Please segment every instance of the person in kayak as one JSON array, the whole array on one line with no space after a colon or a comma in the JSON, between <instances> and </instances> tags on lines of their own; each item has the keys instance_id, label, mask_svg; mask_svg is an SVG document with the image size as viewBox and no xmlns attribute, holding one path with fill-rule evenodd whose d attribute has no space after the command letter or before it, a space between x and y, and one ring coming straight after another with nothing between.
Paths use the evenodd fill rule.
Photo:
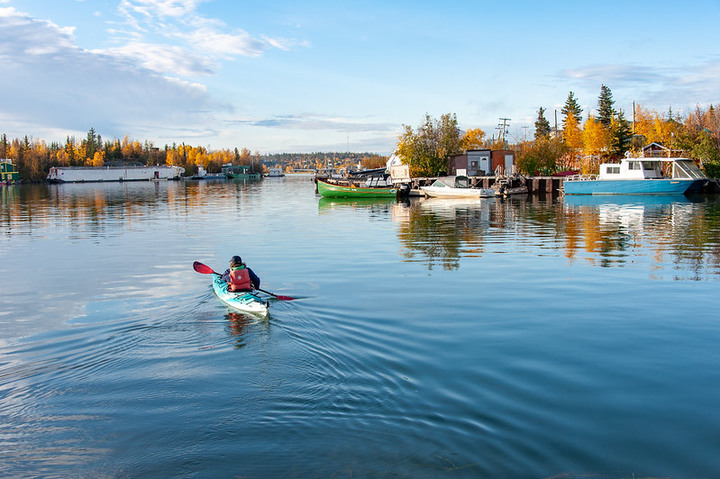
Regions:
<instances>
[{"instance_id":1,"label":"person in kayak","mask_svg":"<svg viewBox=\"0 0 720 479\"><path fill-rule=\"evenodd\" d=\"M230 291L251 291L256 288L260 288L260 279L242 260L241 256L233 256L230 261L230 266L223 274L221 278L229 284L228 289Z\"/></svg>"}]
</instances>

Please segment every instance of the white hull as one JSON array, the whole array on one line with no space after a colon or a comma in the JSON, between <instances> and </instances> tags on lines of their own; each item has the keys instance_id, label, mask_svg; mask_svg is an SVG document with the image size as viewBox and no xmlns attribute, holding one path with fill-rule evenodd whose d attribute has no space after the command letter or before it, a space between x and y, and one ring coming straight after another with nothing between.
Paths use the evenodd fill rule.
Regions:
<instances>
[{"instance_id":1,"label":"white hull","mask_svg":"<svg viewBox=\"0 0 720 479\"><path fill-rule=\"evenodd\" d=\"M54 167L50 169L47 180L51 182L106 182L129 181L139 181L179 179L184 171L184 168L176 166L130 166L126 167Z\"/></svg>"},{"instance_id":2,"label":"white hull","mask_svg":"<svg viewBox=\"0 0 720 479\"><path fill-rule=\"evenodd\" d=\"M487 188L459 188L443 186L445 187L426 186L428 187L420 187L421 191L428 197L433 198L480 198L495 197L495 191Z\"/></svg>"}]
</instances>

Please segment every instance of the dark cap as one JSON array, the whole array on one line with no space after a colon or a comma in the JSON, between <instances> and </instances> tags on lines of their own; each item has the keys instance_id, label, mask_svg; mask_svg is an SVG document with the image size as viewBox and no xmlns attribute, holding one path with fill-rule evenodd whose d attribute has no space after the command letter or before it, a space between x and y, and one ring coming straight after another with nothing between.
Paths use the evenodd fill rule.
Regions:
<instances>
[{"instance_id":1,"label":"dark cap","mask_svg":"<svg viewBox=\"0 0 720 479\"><path fill-rule=\"evenodd\" d=\"M236 255L237 256L233 256L230 261L230 264L237 265L241 265L242 263L242 259L241 257Z\"/></svg>"}]
</instances>

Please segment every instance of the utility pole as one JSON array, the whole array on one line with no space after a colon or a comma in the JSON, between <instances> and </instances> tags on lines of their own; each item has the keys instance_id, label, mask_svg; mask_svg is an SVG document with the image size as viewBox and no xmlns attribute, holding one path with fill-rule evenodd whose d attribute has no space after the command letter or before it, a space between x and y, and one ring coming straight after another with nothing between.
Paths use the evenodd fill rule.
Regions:
<instances>
[{"instance_id":1,"label":"utility pole","mask_svg":"<svg viewBox=\"0 0 720 479\"><path fill-rule=\"evenodd\" d=\"M502 118L498 119L503 123L497 125L499 126L495 129L499 129L499 140L502 141L503 145L505 144L505 136L508 132L507 131L508 122L512 119L508 118Z\"/></svg>"}]
</instances>

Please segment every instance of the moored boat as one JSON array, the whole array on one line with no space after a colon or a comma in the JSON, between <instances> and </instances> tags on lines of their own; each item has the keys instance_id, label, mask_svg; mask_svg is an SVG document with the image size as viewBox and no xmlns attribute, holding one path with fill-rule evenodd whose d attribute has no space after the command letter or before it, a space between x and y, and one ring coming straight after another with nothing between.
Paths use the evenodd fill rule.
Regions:
<instances>
[{"instance_id":1,"label":"moored boat","mask_svg":"<svg viewBox=\"0 0 720 479\"><path fill-rule=\"evenodd\" d=\"M217 297L228 306L234 309L242 312L249 313L262 317L268 316L269 302L265 300L256 292L232 292L228 290L228 283L222 279L220 275L213 274L213 289Z\"/></svg>"},{"instance_id":2,"label":"moored boat","mask_svg":"<svg viewBox=\"0 0 720 479\"><path fill-rule=\"evenodd\" d=\"M463 176L455 177L444 177L436 179L431 186L424 186L420 188L426 197L433 198L487 198L495 196L495 190L488 188L476 188L470 187L468 178Z\"/></svg>"},{"instance_id":3,"label":"moored boat","mask_svg":"<svg viewBox=\"0 0 720 479\"><path fill-rule=\"evenodd\" d=\"M601 165L599 175L595 176L576 176L566 178L563 183L562 192L566 195L677 195L696 192L702 188L708 179L690 158L641 158L623 158L620 163L605 163Z\"/></svg>"},{"instance_id":4,"label":"moored boat","mask_svg":"<svg viewBox=\"0 0 720 479\"><path fill-rule=\"evenodd\" d=\"M282 172L282 168L269 168L269 172L264 176L269 177L283 177L286 175Z\"/></svg>"},{"instance_id":5,"label":"moored boat","mask_svg":"<svg viewBox=\"0 0 720 479\"><path fill-rule=\"evenodd\" d=\"M51 167L46 180L52 183L79 182L102 182L135 181L169 180L180 179L185 170L181 167L175 166L162 165L160 166L116 166L94 167Z\"/></svg>"},{"instance_id":6,"label":"moored boat","mask_svg":"<svg viewBox=\"0 0 720 479\"><path fill-rule=\"evenodd\" d=\"M374 187L358 186L351 183L344 184L336 183L332 183L327 181L316 179L318 194L326 198L397 198L399 189L394 187Z\"/></svg>"}]
</instances>

